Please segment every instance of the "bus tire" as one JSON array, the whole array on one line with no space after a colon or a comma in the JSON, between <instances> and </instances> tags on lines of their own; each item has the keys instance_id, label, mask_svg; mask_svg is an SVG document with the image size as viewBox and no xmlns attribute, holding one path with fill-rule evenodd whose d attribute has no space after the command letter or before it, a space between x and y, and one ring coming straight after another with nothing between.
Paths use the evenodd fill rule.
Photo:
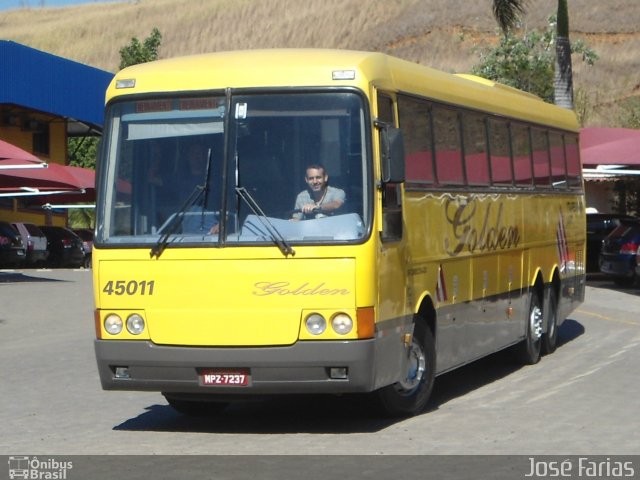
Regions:
<instances>
[{"instance_id":1,"label":"bus tire","mask_svg":"<svg viewBox=\"0 0 640 480\"><path fill-rule=\"evenodd\" d=\"M171 407L178 412L185 415L195 417L204 417L214 415L222 412L229 404L225 402L201 401L195 400L187 400L174 397L168 394L163 394L163 395Z\"/></svg>"},{"instance_id":2,"label":"bus tire","mask_svg":"<svg viewBox=\"0 0 640 480\"><path fill-rule=\"evenodd\" d=\"M528 311L525 338L514 347L514 353L518 362L527 365L537 364L540 358L542 343L542 331L544 319L541 300L536 290L532 291Z\"/></svg>"},{"instance_id":3,"label":"bus tire","mask_svg":"<svg viewBox=\"0 0 640 480\"><path fill-rule=\"evenodd\" d=\"M408 353L407 371L404 380L382 388L376 392L379 403L386 415L393 417L404 417L416 415L424 409L429 401L435 378L435 344L432 333L422 320L417 319Z\"/></svg>"},{"instance_id":4,"label":"bus tire","mask_svg":"<svg viewBox=\"0 0 640 480\"><path fill-rule=\"evenodd\" d=\"M547 328L545 333L542 338L542 352L545 354L551 354L556 350L558 329L557 324L558 304L556 291L552 288L550 292L548 309L546 317L547 317Z\"/></svg>"}]
</instances>

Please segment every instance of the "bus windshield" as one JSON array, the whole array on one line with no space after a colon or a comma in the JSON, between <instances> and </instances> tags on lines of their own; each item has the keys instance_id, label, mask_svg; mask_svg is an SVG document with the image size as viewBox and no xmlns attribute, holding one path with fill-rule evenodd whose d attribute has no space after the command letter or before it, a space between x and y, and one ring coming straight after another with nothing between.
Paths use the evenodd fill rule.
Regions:
<instances>
[{"instance_id":1,"label":"bus windshield","mask_svg":"<svg viewBox=\"0 0 640 480\"><path fill-rule=\"evenodd\" d=\"M338 243L361 241L370 230L371 212L370 147L367 142L366 110L361 96L353 91L274 93L255 93L127 100L112 104L107 113L102 186L104 203L96 241L105 244L151 246L161 244L156 253L166 247L262 244Z\"/></svg>"}]
</instances>

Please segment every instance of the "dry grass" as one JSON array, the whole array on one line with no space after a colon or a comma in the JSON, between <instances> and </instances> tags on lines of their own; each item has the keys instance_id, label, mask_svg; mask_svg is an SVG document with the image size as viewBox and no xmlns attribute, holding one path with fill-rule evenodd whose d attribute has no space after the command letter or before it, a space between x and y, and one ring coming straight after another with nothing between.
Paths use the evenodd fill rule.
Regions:
<instances>
[{"instance_id":1,"label":"dry grass","mask_svg":"<svg viewBox=\"0 0 640 480\"><path fill-rule=\"evenodd\" d=\"M491 0L331 0L313 1L291 0L131 0L118 3L92 4L71 7L14 10L0 13L0 38L12 40L113 72L119 63L119 49L134 37L143 40L156 26L163 34L160 56L164 58L201 52L271 47L323 47L381 51L448 71L468 71L478 57L473 48L496 41L496 26L491 14ZM584 38L601 56L595 67L587 68L575 62L575 87L586 91L596 110L589 123L616 126L619 116L615 100L640 94L640 10L637 0L608 0L604 2L589 0L569 1L572 38ZM541 28L555 9L556 0L535 0L530 3L530 11L526 18L525 28Z\"/></svg>"}]
</instances>

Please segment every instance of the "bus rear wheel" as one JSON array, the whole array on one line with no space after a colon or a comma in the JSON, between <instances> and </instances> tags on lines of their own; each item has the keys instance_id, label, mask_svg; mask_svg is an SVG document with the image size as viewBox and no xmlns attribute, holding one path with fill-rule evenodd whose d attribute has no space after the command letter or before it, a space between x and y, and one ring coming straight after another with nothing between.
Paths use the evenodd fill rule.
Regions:
<instances>
[{"instance_id":1,"label":"bus rear wheel","mask_svg":"<svg viewBox=\"0 0 640 480\"><path fill-rule=\"evenodd\" d=\"M412 342L408 349L407 368L402 380L377 391L378 400L384 412L388 415L394 417L405 417L418 414L425 408L429 400L435 379L435 343L431 332L422 321L416 321Z\"/></svg>"},{"instance_id":2,"label":"bus rear wheel","mask_svg":"<svg viewBox=\"0 0 640 480\"><path fill-rule=\"evenodd\" d=\"M548 354L552 353L556 350L558 329L557 324L557 295L553 287L550 292L547 316L547 330L542 339L542 349L543 353Z\"/></svg>"},{"instance_id":3,"label":"bus rear wheel","mask_svg":"<svg viewBox=\"0 0 640 480\"><path fill-rule=\"evenodd\" d=\"M531 365L535 364L539 361L542 347L542 333L544 322L544 318L541 301L537 292L533 291L531 295L527 320L525 338L518 344L514 346L514 353L518 362L527 365Z\"/></svg>"}]
</instances>

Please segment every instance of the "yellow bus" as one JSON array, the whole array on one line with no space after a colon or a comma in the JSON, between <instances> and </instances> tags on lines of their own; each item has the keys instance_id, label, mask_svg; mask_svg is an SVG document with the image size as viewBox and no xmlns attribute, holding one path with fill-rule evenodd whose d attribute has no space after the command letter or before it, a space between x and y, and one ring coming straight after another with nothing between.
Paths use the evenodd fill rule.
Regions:
<instances>
[{"instance_id":1,"label":"yellow bus","mask_svg":"<svg viewBox=\"0 0 640 480\"><path fill-rule=\"evenodd\" d=\"M190 414L217 411L236 399L275 394L325 394L368 393L391 416L415 415L426 407L436 376L508 347L523 363L532 364L556 348L558 326L585 297L585 207L575 115L528 94L473 76L448 74L379 53L304 49L224 52L170 59L129 67L118 73L109 87L98 181L97 224L93 255L97 363L103 389L159 391L176 410Z\"/></svg>"}]
</instances>

